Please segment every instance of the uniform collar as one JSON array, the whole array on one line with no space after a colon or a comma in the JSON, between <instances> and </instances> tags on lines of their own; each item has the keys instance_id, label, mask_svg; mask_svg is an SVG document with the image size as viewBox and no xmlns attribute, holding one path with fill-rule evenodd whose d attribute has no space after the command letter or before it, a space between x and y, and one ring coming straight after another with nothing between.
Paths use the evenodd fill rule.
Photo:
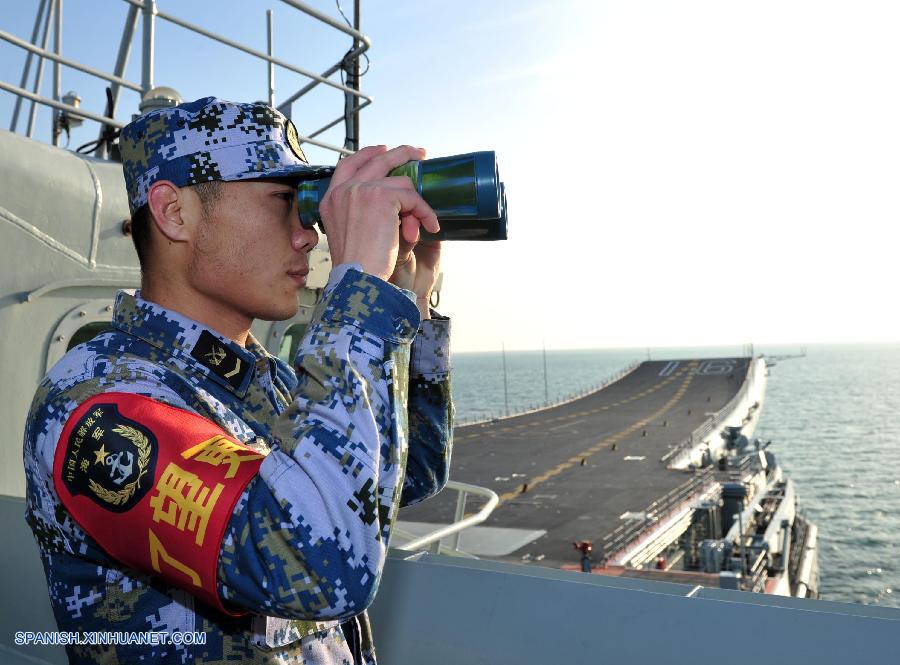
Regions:
<instances>
[{"instance_id":1,"label":"uniform collar","mask_svg":"<svg viewBox=\"0 0 900 665\"><path fill-rule=\"evenodd\" d=\"M261 357L268 359L268 355L262 347L252 336L248 336L247 349L241 346L210 328L179 313L142 298L139 289L135 293L121 289L116 296L112 325L123 332L141 339L168 355L175 357L188 364L191 368L243 398L252 379L257 359Z\"/></svg>"}]
</instances>

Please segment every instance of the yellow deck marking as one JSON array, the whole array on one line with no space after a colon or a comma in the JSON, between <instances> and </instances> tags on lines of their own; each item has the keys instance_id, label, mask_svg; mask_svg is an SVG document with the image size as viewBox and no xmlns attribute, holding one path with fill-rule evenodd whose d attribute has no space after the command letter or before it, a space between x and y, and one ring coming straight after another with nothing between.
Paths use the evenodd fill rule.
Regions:
<instances>
[{"instance_id":1,"label":"yellow deck marking","mask_svg":"<svg viewBox=\"0 0 900 665\"><path fill-rule=\"evenodd\" d=\"M530 478L526 483L529 490L570 468L580 463L581 459L589 457L623 439L669 411L677 404L687 391L695 375L693 371L688 371L686 377L674 395L656 411L625 429L598 442L583 452L578 454L537 476ZM500 504L521 496L522 485L515 490L500 495ZM694 362L682 369L686 371L695 369L699 363Z\"/></svg>"},{"instance_id":2,"label":"yellow deck marking","mask_svg":"<svg viewBox=\"0 0 900 665\"><path fill-rule=\"evenodd\" d=\"M677 379L681 375L695 367L697 363L693 363L689 366L683 366L658 383L641 392L608 405L602 405L593 409L582 411L565 416L559 416L543 420L544 424L552 423L584 416L624 405L651 394L661 389ZM528 424L505 426L490 433L507 433L532 427ZM471 432L454 436L454 441L458 442L467 438L475 438L478 432Z\"/></svg>"}]
</instances>

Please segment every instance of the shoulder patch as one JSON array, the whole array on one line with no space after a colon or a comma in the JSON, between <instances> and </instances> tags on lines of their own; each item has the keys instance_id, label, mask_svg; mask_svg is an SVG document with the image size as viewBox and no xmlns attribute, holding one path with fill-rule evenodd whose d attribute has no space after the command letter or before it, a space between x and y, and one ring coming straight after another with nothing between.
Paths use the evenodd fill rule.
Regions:
<instances>
[{"instance_id":1,"label":"shoulder patch","mask_svg":"<svg viewBox=\"0 0 900 665\"><path fill-rule=\"evenodd\" d=\"M154 575L195 595L225 613L237 615L223 605L217 591L217 566L222 540L235 505L246 486L256 474L265 456L229 436L220 426L198 415L137 394L106 393L94 396L79 406L69 417L56 450L53 473L54 484L61 501L75 520L109 555L126 566Z\"/></svg>"},{"instance_id":2,"label":"shoulder patch","mask_svg":"<svg viewBox=\"0 0 900 665\"><path fill-rule=\"evenodd\" d=\"M248 372L252 369L253 365L243 362L237 354L219 340L207 330L202 330L198 340L191 352L191 356L236 390L240 389Z\"/></svg>"}]
</instances>

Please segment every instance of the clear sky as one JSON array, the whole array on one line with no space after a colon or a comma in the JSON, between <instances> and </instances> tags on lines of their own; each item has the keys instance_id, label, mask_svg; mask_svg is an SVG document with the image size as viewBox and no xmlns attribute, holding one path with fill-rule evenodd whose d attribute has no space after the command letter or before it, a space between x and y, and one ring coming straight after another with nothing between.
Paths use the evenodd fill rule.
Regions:
<instances>
[{"instance_id":1,"label":"clear sky","mask_svg":"<svg viewBox=\"0 0 900 665\"><path fill-rule=\"evenodd\" d=\"M894 2L671 0L585 1L363 0L363 31L372 38L371 65L362 88L376 100L362 115L362 143L411 143L427 147L433 156L496 149L509 200L510 240L502 243L451 243L446 245L441 310L453 316L455 351L540 348L562 348L900 340L900 309L895 303L900 181L900 5ZM338 60L349 45L278 1L158 0L160 9L265 50L265 9L274 9L276 56L320 72ZM210 94L238 100L265 99L265 66L161 21L158 30L156 85L173 85L187 100ZM66 0L63 52L111 72L127 6L119 0ZM303 134L341 114L341 95L324 90L294 108L294 119ZM4 1L0 29L29 39L37 0ZM62 90L77 89L89 110L103 111L102 85L68 69ZM0 79L18 84L24 58L19 50L0 42ZM303 84L300 76L278 71L276 102ZM9 127L11 95L0 91L0 126ZM124 94L118 117L126 121L138 102L136 94ZM96 137L93 125L72 135L72 148ZM140 55L135 49L127 79L140 82ZM312 160L334 162L330 154L309 149ZM337 17L334 2L310 3ZM46 135L49 115L38 113L39 129ZM341 144L340 128L323 138ZM44 90L51 91L48 68Z\"/></svg>"}]
</instances>

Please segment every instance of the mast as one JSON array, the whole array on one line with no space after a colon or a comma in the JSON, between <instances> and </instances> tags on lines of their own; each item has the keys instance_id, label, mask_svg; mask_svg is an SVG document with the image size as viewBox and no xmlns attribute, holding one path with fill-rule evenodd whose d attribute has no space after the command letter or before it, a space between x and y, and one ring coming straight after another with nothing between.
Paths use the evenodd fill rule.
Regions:
<instances>
[{"instance_id":1,"label":"mast","mask_svg":"<svg viewBox=\"0 0 900 665\"><path fill-rule=\"evenodd\" d=\"M344 148L351 151L358 151L360 146L359 109L359 97L349 92L345 92L345 109L344 113L345 129L345 139ZM354 39L353 47L346 55L343 64L346 80L346 85L358 93L360 89L360 74L359 55L357 51L361 44L358 40ZM354 0L354 14L353 27L356 32L360 32L360 0Z\"/></svg>"}]
</instances>

